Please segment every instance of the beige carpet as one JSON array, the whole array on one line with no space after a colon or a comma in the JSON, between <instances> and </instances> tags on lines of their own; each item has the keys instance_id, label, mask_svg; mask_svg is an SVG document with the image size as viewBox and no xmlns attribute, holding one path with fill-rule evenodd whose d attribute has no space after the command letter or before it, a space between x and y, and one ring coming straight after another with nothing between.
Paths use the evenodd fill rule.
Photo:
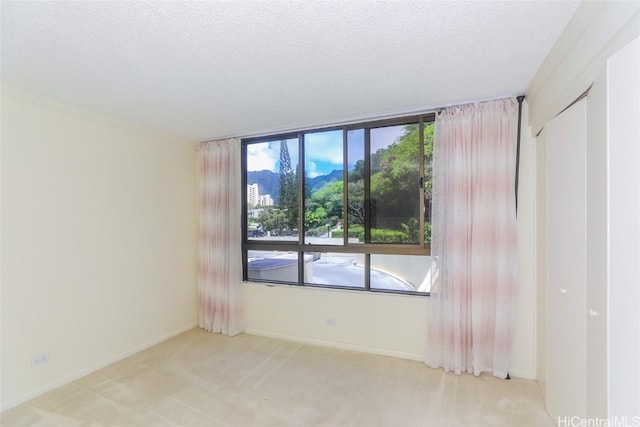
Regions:
<instances>
[{"instance_id":1,"label":"beige carpet","mask_svg":"<svg viewBox=\"0 0 640 427\"><path fill-rule=\"evenodd\" d=\"M554 426L546 413L536 384L532 381L515 379L508 381L487 376L455 375L432 369L418 362L245 335L229 338L194 329L8 411L1 415L2 426L349 426Z\"/></svg>"}]
</instances>

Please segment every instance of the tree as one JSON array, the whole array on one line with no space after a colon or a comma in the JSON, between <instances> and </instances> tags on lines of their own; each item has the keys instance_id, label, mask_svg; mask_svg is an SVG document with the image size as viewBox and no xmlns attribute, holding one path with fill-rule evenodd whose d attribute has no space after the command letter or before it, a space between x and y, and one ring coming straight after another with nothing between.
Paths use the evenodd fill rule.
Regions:
<instances>
[{"instance_id":1,"label":"tree","mask_svg":"<svg viewBox=\"0 0 640 427\"><path fill-rule=\"evenodd\" d=\"M432 205L433 183L433 149L435 122L431 122L424 125L424 158L425 162L424 175L424 187L425 223L424 228L425 242L430 243L431 241L431 221L432 217L431 213Z\"/></svg>"},{"instance_id":2,"label":"tree","mask_svg":"<svg viewBox=\"0 0 640 427\"><path fill-rule=\"evenodd\" d=\"M394 230L401 233L403 242L419 242L419 199L421 191L419 187L419 174L420 130L418 124L404 126L404 133L390 144L371 153L370 164L371 225L372 231ZM335 225L339 222L347 221L351 230L365 225L365 169L363 160L358 160L348 174L347 218L343 218L343 204L344 184L341 179L332 179L315 189L310 184L312 180L306 176L304 192L305 216L305 231L327 224ZM297 183L298 167L293 174L286 141L281 144L280 178L281 182L280 194L283 201L287 199L287 194L292 196L279 204L286 211L288 228L296 228L298 216ZM425 200L425 241L430 242L430 215L432 184L432 169L434 122L423 124L425 166L423 192ZM385 242L392 241L385 237ZM287 193L287 189L295 190Z\"/></svg>"},{"instance_id":3,"label":"tree","mask_svg":"<svg viewBox=\"0 0 640 427\"><path fill-rule=\"evenodd\" d=\"M365 220L364 191L364 180L362 179L353 182L349 182L348 187L348 221L351 226L356 225L364 226Z\"/></svg>"},{"instance_id":4,"label":"tree","mask_svg":"<svg viewBox=\"0 0 640 427\"><path fill-rule=\"evenodd\" d=\"M279 188L279 207L285 212L286 220L286 224L289 229L297 228L298 212L297 177L292 168L287 142L284 140L280 142Z\"/></svg>"},{"instance_id":5,"label":"tree","mask_svg":"<svg viewBox=\"0 0 640 427\"><path fill-rule=\"evenodd\" d=\"M306 231L323 226L327 223L327 217L326 212L323 207L318 207L313 211L309 211L309 210L305 212L305 229Z\"/></svg>"},{"instance_id":6,"label":"tree","mask_svg":"<svg viewBox=\"0 0 640 427\"><path fill-rule=\"evenodd\" d=\"M402 230L406 235L407 243L418 243L419 241L420 230L419 227L419 221L414 217L410 217L406 223L401 223Z\"/></svg>"},{"instance_id":7,"label":"tree","mask_svg":"<svg viewBox=\"0 0 640 427\"><path fill-rule=\"evenodd\" d=\"M260 214L258 219L264 230L270 232L275 235L281 235L283 230L287 227L287 219L285 213L279 209L273 208L264 209Z\"/></svg>"},{"instance_id":8,"label":"tree","mask_svg":"<svg viewBox=\"0 0 640 427\"><path fill-rule=\"evenodd\" d=\"M372 228L387 228L397 230L402 230L401 223L419 215L419 152L420 148L419 139L419 128L417 124L404 126L404 134L386 147L378 149L371 157L371 182L370 189L371 199L376 202L371 208Z\"/></svg>"},{"instance_id":9,"label":"tree","mask_svg":"<svg viewBox=\"0 0 640 427\"><path fill-rule=\"evenodd\" d=\"M355 164L352 170L349 171L348 178L349 182L357 182L363 180L364 178L365 173L364 168L364 161L362 160L358 160Z\"/></svg>"}]
</instances>

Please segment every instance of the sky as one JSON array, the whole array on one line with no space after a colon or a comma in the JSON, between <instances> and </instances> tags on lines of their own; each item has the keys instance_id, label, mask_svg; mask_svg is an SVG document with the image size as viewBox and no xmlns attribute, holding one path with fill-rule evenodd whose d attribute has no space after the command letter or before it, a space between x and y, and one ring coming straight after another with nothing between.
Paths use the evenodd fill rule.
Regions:
<instances>
[{"instance_id":1,"label":"sky","mask_svg":"<svg viewBox=\"0 0 640 427\"><path fill-rule=\"evenodd\" d=\"M312 178L317 176L329 174L334 170L343 170L343 163L342 130L305 133L305 175ZM251 143L247 147L247 170L252 171L269 170L278 174L279 169L280 141ZM364 130L360 129L348 132L348 155L349 171L357 161L363 158L364 148ZM391 143L404 134L403 125L384 128L377 128L372 132L372 150ZM295 170L298 160L298 139L287 139L288 149L290 155L292 168ZM377 141L373 141L375 133ZM386 142L381 145L382 141Z\"/></svg>"}]
</instances>

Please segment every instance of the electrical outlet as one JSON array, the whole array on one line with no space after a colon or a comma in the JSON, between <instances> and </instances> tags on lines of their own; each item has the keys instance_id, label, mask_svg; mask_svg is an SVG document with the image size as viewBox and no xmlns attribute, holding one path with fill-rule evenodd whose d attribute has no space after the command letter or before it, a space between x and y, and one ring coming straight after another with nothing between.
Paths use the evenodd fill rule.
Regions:
<instances>
[{"instance_id":1,"label":"electrical outlet","mask_svg":"<svg viewBox=\"0 0 640 427\"><path fill-rule=\"evenodd\" d=\"M326 321L327 325L330 326L335 326L336 324L336 320L332 318L327 318Z\"/></svg>"},{"instance_id":2,"label":"electrical outlet","mask_svg":"<svg viewBox=\"0 0 640 427\"><path fill-rule=\"evenodd\" d=\"M43 352L36 355L32 357L31 362L32 366L34 366L42 364L50 360L50 354L48 353Z\"/></svg>"}]
</instances>

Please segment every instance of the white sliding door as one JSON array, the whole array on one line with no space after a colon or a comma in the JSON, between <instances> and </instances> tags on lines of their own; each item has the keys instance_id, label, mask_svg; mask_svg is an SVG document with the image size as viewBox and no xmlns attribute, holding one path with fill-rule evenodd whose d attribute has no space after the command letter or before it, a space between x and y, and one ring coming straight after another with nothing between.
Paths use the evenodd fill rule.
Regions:
<instances>
[{"instance_id":1,"label":"white sliding door","mask_svg":"<svg viewBox=\"0 0 640 427\"><path fill-rule=\"evenodd\" d=\"M608 186L607 91L607 73L603 72L593 85L587 98L587 205L587 245L586 249L587 265L587 382L586 405L587 417L592 419L608 417L608 384L607 380L608 352L607 334L608 328L608 278L609 264L607 240L608 236L608 206L607 202Z\"/></svg>"},{"instance_id":2,"label":"white sliding door","mask_svg":"<svg viewBox=\"0 0 640 427\"><path fill-rule=\"evenodd\" d=\"M547 169L547 307L548 313L547 322L547 409L553 418L572 416L584 417L586 413L585 403L586 377L586 125L586 99L583 99L549 122L546 127Z\"/></svg>"}]
</instances>

